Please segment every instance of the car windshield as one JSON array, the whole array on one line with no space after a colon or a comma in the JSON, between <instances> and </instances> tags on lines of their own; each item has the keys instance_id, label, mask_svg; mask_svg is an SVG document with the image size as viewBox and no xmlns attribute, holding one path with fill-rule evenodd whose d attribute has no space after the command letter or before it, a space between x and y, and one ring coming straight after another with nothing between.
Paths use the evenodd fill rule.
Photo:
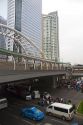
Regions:
<instances>
[{"instance_id":1,"label":"car windshield","mask_svg":"<svg viewBox=\"0 0 83 125\"><path fill-rule=\"evenodd\" d=\"M74 109L72 106L69 111L72 112Z\"/></svg>"}]
</instances>

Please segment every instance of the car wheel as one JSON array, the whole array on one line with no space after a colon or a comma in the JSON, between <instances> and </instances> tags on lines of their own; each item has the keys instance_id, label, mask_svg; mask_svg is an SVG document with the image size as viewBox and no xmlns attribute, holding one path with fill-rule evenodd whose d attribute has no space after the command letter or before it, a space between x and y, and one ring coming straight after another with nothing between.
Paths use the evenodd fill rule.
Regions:
<instances>
[{"instance_id":1,"label":"car wheel","mask_svg":"<svg viewBox=\"0 0 83 125\"><path fill-rule=\"evenodd\" d=\"M62 120L64 120L65 122L66 118L65 116L64 116L62 116Z\"/></svg>"}]
</instances>

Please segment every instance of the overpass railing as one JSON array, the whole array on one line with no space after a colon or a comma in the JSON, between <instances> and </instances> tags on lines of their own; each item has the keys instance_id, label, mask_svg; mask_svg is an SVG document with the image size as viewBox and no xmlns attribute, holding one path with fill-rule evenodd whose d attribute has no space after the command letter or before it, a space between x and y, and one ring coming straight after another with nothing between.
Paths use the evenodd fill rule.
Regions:
<instances>
[{"instance_id":1,"label":"overpass railing","mask_svg":"<svg viewBox=\"0 0 83 125\"><path fill-rule=\"evenodd\" d=\"M29 56L31 57L18 53L17 53L7 50L0 48L0 55L1 53L0 58L0 69L4 69L15 70L63 70L67 68L67 67L71 65L68 63L62 63L64 62L60 63L62 62L57 63L49 60L47 60L40 58L36 58ZM12 57L12 61L9 61L9 56Z\"/></svg>"},{"instance_id":2,"label":"overpass railing","mask_svg":"<svg viewBox=\"0 0 83 125\"><path fill-rule=\"evenodd\" d=\"M0 25L0 37L4 38L4 40L5 40L7 44L6 49L0 48L0 69L7 69L11 70L9 69L18 70L54 70L60 69L62 70L67 68L65 67L70 67L70 64L68 63L58 62L45 59L44 54L40 48L35 44L34 43L30 38L25 36L25 35L20 32L5 25L1 24Z\"/></svg>"},{"instance_id":3,"label":"overpass railing","mask_svg":"<svg viewBox=\"0 0 83 125\"><path fill-rule=\"evenodd\" d=\"M6 69L9 70L30 70L28 71L33 70L64 70L65 68L63 65L63 64L54 63L42 61L33 60L32 58L32 60L28 59L26 62L26 60L22 62L19 61L18 63L14 58L14 60L10 62L7 60L0 60L0 71L1 69L6 70Z\"/></svg>"}]
</instances>

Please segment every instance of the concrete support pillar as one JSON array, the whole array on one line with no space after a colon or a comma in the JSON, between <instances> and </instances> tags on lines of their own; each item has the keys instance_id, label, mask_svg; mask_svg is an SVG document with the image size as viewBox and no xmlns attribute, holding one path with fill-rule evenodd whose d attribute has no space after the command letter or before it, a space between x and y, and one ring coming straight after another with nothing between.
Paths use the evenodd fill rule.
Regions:
<instances>
[{"instance_id":1,"label":"concrete support pillar","mask_svg":"<svg viewBox=\"0 0 83 125\"><path fill-rule=\"evenodd\" d=\"M28 60L26 60L27 65L26 63L27 66L27 70L31 69L30 68L28 62Z\"/></svg>"},{"instance_id":2,"label":"concrete support pillar","mask_svg":"<svg viewBox=\"0 0 83 125\"><path fill-rule=\"evenodd\" d=\"M63 62L61 68L62 69L64 69Z\"/></svg>"},{"instance_id":3,"label":"concrete support pillar","mask_svg":"<svg viewBox=\"0 0 83 125\"><path fill-rule=\"evenodd\" d=\"M27 68L27 63L26 58L24 62L25 64L25 71Z\"/></svg>"},{"instance_id":4,"label":"concrete support pillar","mask_svg":"<svg viewBox=\"0 0 83 125\"><path fill-rule=\"evenodd\" d=\"M27 67L27 62L25 58L23 58L24 68L26 71Z\"/></svg>"},{"instance_id":5,"label":"concrete support pillar","mask_svg":"<svg viewBox=\"0 0 83 125\"><path fill-rule=\"evenodd\" d=\"M54 69L57 69L57 65L58 64L54 63Z\"/></svg>"},{"instance_id":6,"label":"concrete support pillar","mask_svg":"<svg viewBox=\"0 0 83 125\"><path fill-rule=\"evenodd\" d=\"M61 84L62 78L62 76L58 76L58 86L62 85Z\"/></svg>"},{"instance_id":7,"label":"concrete support pillar","mask_svg":"<svg viewBox=\"0 0 83 125\"><path fill-rule=\"evenodd\" d=\"M34 71L36 69L35 60L33 60L33 65Z\"/></svg>"},{"instance_id":8,"label":"concrete support pillar","mask_svg":"<svg viewBox=\"0 0 83 125\"><path fill-rule=\"evenodd\" d=\"M54 89L57 88L57 76L53 76L53 87Z\"/></svg>"},{"instance_id":9,"label":"concrete support pillar","mask_svg":"<svg viewBox=\"0 0 83 125\"><path fill-rule=\"evenodd\" d=\"M54 68L54 64L52 62L52 71Z\"/></svg>"},{"instance_id":10,"label":"concrete support pillar","mask_svg":"<svg viewBox=\"0 0 83 125\"><path fill-rule=\"evenodd\" d=\"M46 68L48 71L48 63L46 61Z\"/></svg>"},{"instance_id":11,"label":"concrete support pillar","mask_svg":"<svg viewBox=\"0 0 83 125\"><path fill-rule=\"evenodd\" d=\"M43 69L42 65L42 61L40 64L41 68L41 71Z\"/></svg>"},{"instance_id":12,"label":"concrete support pillar","mask_svg":"<svg viewBox=\"0 0 83 125\"><path fill-rule=\"evenodd\" d=\"M16 64L14 56L13 58L13 70L17 69L16 68Z\"/></svg>"},{"instance_id":13,"label":"concrete support pillar","mask_svg":"<svg viewBox=\"0 0 83 125\"><path fill-rule=\"evenodd\" d=\"M60 69L60 64L58 64L58 69Z\"/></svg>"}]
</instances>

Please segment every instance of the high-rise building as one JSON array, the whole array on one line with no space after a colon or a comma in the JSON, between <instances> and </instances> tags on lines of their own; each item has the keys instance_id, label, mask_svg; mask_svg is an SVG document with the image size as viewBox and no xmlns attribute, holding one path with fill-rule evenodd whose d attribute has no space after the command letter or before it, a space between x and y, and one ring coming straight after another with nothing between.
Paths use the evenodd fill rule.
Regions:
<instances>
[{"instance_id":1,"label":"high-rise building","mask_svg":"<svg viewBox=\"0 0 83 125\"><path fill-rule=\"evenodd\" d=\"M6 49L6 41L4 36L2 35L0 35L0 48L5 49ZM6 25L7 25L7 21L1 16L0 17L0 23ZM0 60L5 60L6 59L6 55L0 54ZM0 32L4 32L3 31L0 27Z\"/></svg>"},{"instance_id":2,"label":"high-rise building","mask_svg":"<svg viewBox=\"0 0 83 125\"><path fill-rule=\"evenodd\" d=\"M36 45L40 48L41 48L42 34L42 19L41 21L42 17L42 0L8 0L8 12L7 25L10 27L15 29L19 31L27 37L29 37L34 43ZM12 51L14 49L13 44L14 43L10 41L10 43L8 40L7 44L7 48Z\"/></svg>"},{"instance_id":3,"label":"high-rise building","mask_svg":"<svg viewBox=\"0 0 83 125\"><path fill-rule=\"evenodd\" d=\"M1 35L0 36L0 48L6 49L4 48L6 48L5 37ZM0 17L0 23L6 25L7 23L7 22L1 15ZM2 32L2 29L0 29L0 32Z\"/></svg>"},{"instance_id":4,"label":"high-rise building","mask_svg":"<svg viewBox=\"0 0 83 125\"><path fill-rule=\"evenodd\" d=\"M42 47L44 54L45 58L50 60L53 61L58 62L59 60L59 33L58 29L59 31L58 20L58 15L57 10L56 12L52 12L47 15L43 15L43 31L42 29L43 33L43 36L42 34L43 40Z\"/></svg>"}]
</instances>

